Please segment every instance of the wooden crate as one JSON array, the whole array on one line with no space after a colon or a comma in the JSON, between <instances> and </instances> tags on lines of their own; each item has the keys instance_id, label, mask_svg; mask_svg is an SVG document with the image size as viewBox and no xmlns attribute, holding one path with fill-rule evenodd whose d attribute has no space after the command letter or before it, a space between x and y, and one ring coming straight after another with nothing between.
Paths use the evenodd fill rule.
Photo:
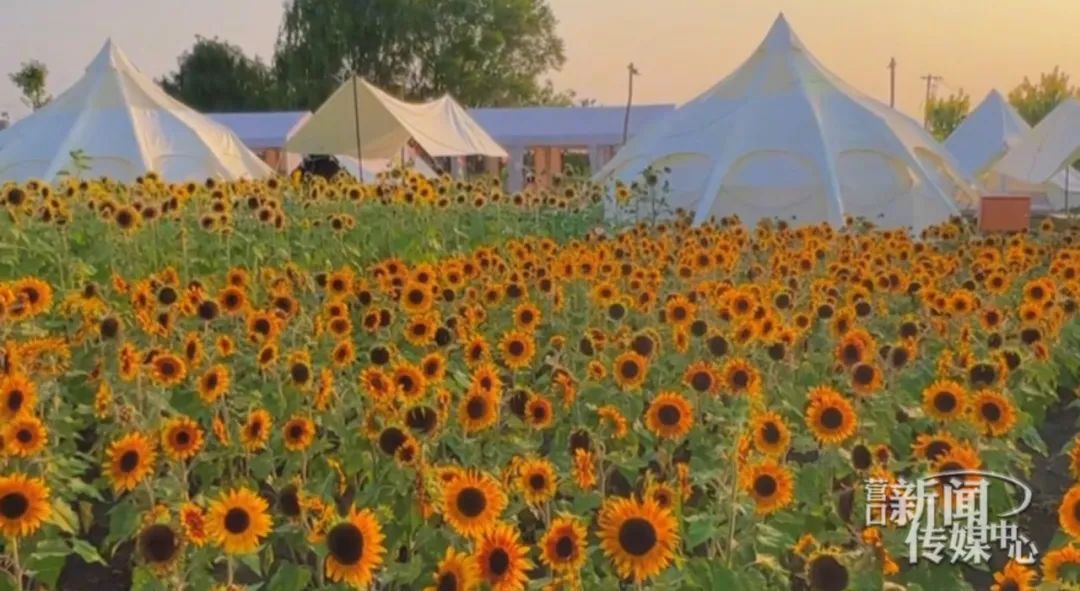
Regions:
<instances>
[{"instance_id":1,"label":"wooden crate","mask_svg":"<svg viewBox=\"0 0 1080 591\"><path fill-rule=\"evenodd\" d=\"M980 198L978 224L980 231L985 232L1014 232L1029 229L1031 220L1031 197L1026 195L985 195Z\"/></svg>"}]
</instances>

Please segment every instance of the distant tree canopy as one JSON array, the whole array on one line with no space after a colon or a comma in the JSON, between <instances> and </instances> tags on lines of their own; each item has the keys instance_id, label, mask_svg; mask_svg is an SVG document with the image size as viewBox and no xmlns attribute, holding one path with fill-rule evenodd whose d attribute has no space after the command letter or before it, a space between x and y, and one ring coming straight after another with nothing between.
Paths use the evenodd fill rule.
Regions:
<instances>
[{"instance_id":1,"label":"distant tree canopy","mask_svg":"<svg viewBox=\"0 0 1080 591\"><path fill-rule=\"evenodd\" d=\"M1041 74L1038 83L1033 83L1026 76L1023 82L1010 92L1008 97L1009 101L1025 121L1032 126L1036 125L1060 103L1070 97L1080 97L1080 89L1069 84L1069 76L1056 67L1050 72Z\"/></svg>"},{"instance_id":2,"label":"distant tree canopy","mask_svg":"<svg viewBox=\"0 0 1080 591\"><path fill-rule=\"evenodd\" d=\"M22 100L29 107L34 110L38 110L51 100L47 90L47 83L48 69L45 64L37 60L31 60L22 64L19 70L9 75L9 79L19 88L23 95Z\"/></svg>"},{"instance_id":3,"label":"distant tree canopy","mask_svg":"<svg viewBox=\"0 0 1080 591\"><path fill-rule=\"evenodd\" d=\"M574 104L573 92L558 92L542 75L561 67L565 61L562 41L555 32L556 18L545 0L287 0L271 65L246 56L240 48L216 39L197 38L195 46L179 58L179 69L160 82L168 92L199 110L315 109L354 71L387 91L410 100L427 100L448 92L467 106L500 106L530 104Z\"/></svg>"},{"instance_id":4,"label":"distant tree canopy","mask_svg":"<svg viewBox=\"0 0 1080 591\"><path fill-rule=\"evenodd\" d=\"M932 135L940 141L948 137L968 115L970 110L970 98L962 89L944 98L931 97L925 106L928 129Z\"/></svg>"}]
</instances>

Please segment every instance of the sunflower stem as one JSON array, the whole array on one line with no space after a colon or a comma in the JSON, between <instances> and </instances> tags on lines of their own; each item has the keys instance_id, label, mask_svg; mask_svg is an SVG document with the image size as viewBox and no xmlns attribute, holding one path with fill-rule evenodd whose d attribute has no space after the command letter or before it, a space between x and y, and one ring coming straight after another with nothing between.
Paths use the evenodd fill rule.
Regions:
<instances>
[{"instance_id":1,"label":"sunflower stem","mask_svg":"<svg viewBox=\"0 0 1080 591\"><path fill-rule=\"evenodd\" d=\"M234 580L234 571L235 569L233 559L230 554L227 558L227 585L231 588L233 584Z\"/></svg>"},{"instance_id":2,"label":"sunflower stem","mask_svg":"<svg viewBox=\"0 0 1080 591\"><path fill-rule=\"evenodd\" d=\"M20 590L24 589L23 582L24 577L22 568L19 557L18 544L18 538L11 538L11 553L13 568L13 575L15 580L16 588Z\"/></svg>"},{"instance_id":3,"label":"sunflower stem","mask_svg":"<svg viewBox=\"0 0 1080 591\"><path fill-rule=\"evenodd\" d=\"M736 522L737 517L736 512L737 507L736 504L738 488L739 456L739 438L743 428L743 416L740 412L734 439L735 443L732 450L731 465L731 470L732 478L729 493L729 528L725 560L728 567L731 567L735 544Z\"/></svg>"}]
</instances>

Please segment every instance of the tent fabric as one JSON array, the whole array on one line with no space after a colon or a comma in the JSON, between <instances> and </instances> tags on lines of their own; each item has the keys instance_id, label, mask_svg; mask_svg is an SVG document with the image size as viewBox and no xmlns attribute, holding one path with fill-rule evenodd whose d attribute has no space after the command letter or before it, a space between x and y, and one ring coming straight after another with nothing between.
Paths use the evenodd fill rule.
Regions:
<instances>
[{"instance_id":1,"label":"tent fabric","mask_svg":"<svg viewBox=\"0 0 1080 591\"><path fill-rule=\"evenodd\" d=\"M94 176L105 175L127 183L149 171L157 172L165 181L175 182L213 177L228 180L263 177L271 174L270 168L242 144L233 133L171 97L135 68L119 47L109 40L88 67L83 77L69 89L38 111L5 130L0 151L0 180L24 181L33 178L52 180L72 164L71 152L81 150L88 159L89 170L82 173Z\"/></svg>"},{"instance_id":2,"label":"tent fabric","mask_svg":"<svg viewBox=\"0 0 1080 591\"><path fill-rule=\"evenodd\" d=\"M1024 183L1039 185L1046 183L1061 173L1066 167L1080 159L1080 100L1070 98L1062 102L1032 129L1021 137L994 166L994 172ZM1070 186L1075 177L1073 175L1070 179Z\"/></svg>"},{"instance_id":3,"label":"tent fabric","mask_svg":"<svg viewBox=\"0 0 1080 591\"><path fill-rule=\"evenodd\" d=\"M736 214L748 225L771 216L797 223L843 224L846 215L861 216L885 227L908 227L917 231L959 213L959 206L974 207L975 195L968 179L958 172L951 156L912 119L862 94L831 74L806 50L781 13L757 50L734 72L701 95L640 132L597 174L597 180L633 182L647 169L671 169L662 175L669 207L692 211L696 222ZM609 215L624 214L609 204Z\"/></svg>"},{"instance_id":4,"label":"tent fabric","mask_svg":"<svg viewBox=\"0 0 1080 591\"><path fill-rule=\"evenodd\" d=\"M311 111L278 111L276 112L214 113L206 114L209 118L233 131L240 140L252 150L271 149L279 149L283 147L289 135L311 116Z\"/></svg>"},{"instance_id":5,"label":"tent fabric","mask_svg":"<svg viewBox=\"0 0 1080 591\"><path fill-rule=\"evenodd\" d=\"M622 143L623 128L626 111L625 106L593 106L589 107L533 107L511 108L479 108L470 110L470 114L489 134L503 146L563 146L572 147L598 145L618 145ZM631 107L627 135L632 136L645 127L673 111L674 105L660 104L656 105L639 105Z\"/></svg>"},{"instance_id":6,"label":"tent fabric","mask_svg":"<svg viewBox=\"0 0 1080 591\"><path fill-rule=\"evenodd\" d=\"M432 157L452 157L478 155L506 158L508 154L449 95L426 103L412 104L396 99L359 77L344 82L312 116L297 129L286 142L286 151L308 154L341 154L358 155L356 128L359 124L360 147L364 159L390 159L398 155L411 137Z\"/></svg>"},{"instance_id":7,"label":"tent fabric","mask_svg":"<svg viewBox=\"0 0 1080 591\"><path fill-rule=\"evenodd\" d=\"M989 192L1026 192L1037 198L1044 198L1050 210L1064 207L1065 198L1066 174L1063 170L1044 183L1031 183L1008 177L998 172L996 166L1000 159L1032 129L998 91L993 89L980 104L963 121L945 141L945 146L955 158L962 172L972 178ZM1068 180L1070 192L1080 189L1080 173L1073 171Z\"/></svg>"}]
</instances>

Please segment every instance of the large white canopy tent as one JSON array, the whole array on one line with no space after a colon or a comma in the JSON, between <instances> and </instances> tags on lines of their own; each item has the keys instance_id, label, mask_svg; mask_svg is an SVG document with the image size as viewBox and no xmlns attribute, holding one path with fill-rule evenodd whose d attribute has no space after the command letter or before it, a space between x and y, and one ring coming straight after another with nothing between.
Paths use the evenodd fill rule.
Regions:
<instances>
[{"instance_id":1,"label":"large white canopy tent","mask_svg":"<svg viewBox=\"0 0 1080 591\"><path fill-rule=\"evenodd\" d=\"M843 223L845 215L861 216L887 227L907 226L917 231L960 212L958 206L973 207L976 197L969 182L957 171L950 155L912 119L857 91L829 72L806 50L781 13L760 46L744 64L709 90L640 133L597 175L597 179L634 181L648 168L670 168L668 204L694 212L696 222L735 213L748 224L773 217L800 223Z\"/></svg>"},{"instance_id":2,"label":"large white canopy tent","mask_svg":"<svg viewBox=\"0 0 1080 591\"><path fill-rule=\"evenodd\" d=\"M213 177L228 180L263 177L271 174L270 168L242 144L231 131L172 98L134 66L120 49L110 39L88 66L83 77L70 88L41 109L5 130L0 141L0 180L24 181L33 178L52 180L66 169L71 173L72 151L82 151L89 169L81 173L90 176L107 176L127 183L149 171L157 172L164 180L175 182Z\"/></svg>"},{"instance_id":3,"label":"large white canopy tent","mask_svg":"<svg viewBox=\"0 0 1080 591\"><path fill-rule=\"evenodd\" d=\"M413 104L400 101L357 76L340 86L286 141L286 151L303 154L337 154L372 159L390 160L399 157L411 138L431 157L458 157L474 155L507 158L507 153L448 95L426 103Z\"/></svg>"},{"instance_id":4,"label":"large white canopy tent","mask_svg":"<svg viewBox=\"0 0 1080 591\"><path fill-rule=\"evenodd\" d=\"M955 158L961 172L973 179L988 191L1026 192L1037 198L1045 198L1051 209L1061 209L1064 205L1065 172L1061 171L1045 183L1031 184L1000 174L995 166L1008 150L1018 144L1023 136L1030 132L1031 128L998 90L991 90L983 100L946 139L945 146ZM1073 171L1068 181L1073 191L1080 189L1080 173Z\"/></svg>"},{"instance_id":5,"label":"large white canopy tent","mask_svg":"<svg viewBox=\"0 0 1080 591\"><path fill-rule=\"evenodd\" d=\"M1018 141L994 166L995 173L1020 182L1032 185L1044 185L1054 179L1080 158L1080 100L1069 98L1061 103ZM1077 187L1071 186L1077 177L1071 173L1068 178L1069 191L1062 195L1061 201L1054 204L1057 209L1075 205L1075 201L1067 204L1066 199Z\"/></svg>"}]
</instances>

